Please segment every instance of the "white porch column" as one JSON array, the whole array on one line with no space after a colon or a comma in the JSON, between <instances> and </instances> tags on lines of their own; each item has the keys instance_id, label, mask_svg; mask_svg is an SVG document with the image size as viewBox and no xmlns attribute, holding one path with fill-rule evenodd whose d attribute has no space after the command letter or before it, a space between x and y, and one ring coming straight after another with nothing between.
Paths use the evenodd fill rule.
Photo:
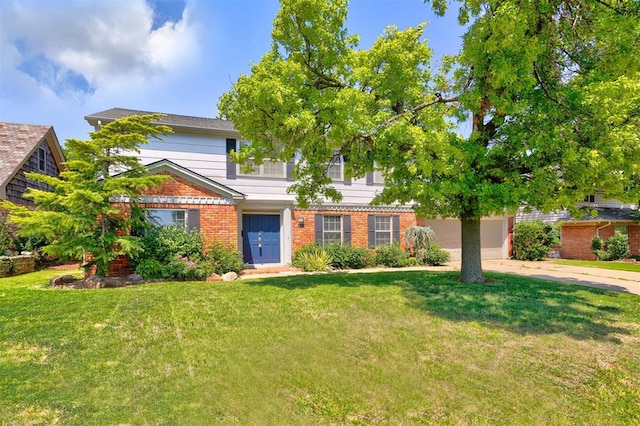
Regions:
<instances>
[{"instance_id":1,"label":"white porch column","mask_svg":"<svg viewBox=\"0 0 640 426\"><path fill-rule=\"evenodd\" d=\"M282 227L283 233L282 264L285 265L290 264L292 260L292 210L290 206L286 206L283 211L282 217L283 225Z\"/></svg>"}]
</instances>

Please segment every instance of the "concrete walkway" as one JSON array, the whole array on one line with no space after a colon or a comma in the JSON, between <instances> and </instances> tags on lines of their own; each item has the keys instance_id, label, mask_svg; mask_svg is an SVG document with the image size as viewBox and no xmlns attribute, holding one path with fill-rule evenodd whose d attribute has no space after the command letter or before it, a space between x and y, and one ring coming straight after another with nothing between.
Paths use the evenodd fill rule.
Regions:
<instances>
[{"instance_id":1,"label":"concrete walkway","mask_svg":"<svg viewBox=\"0 0 640 426\"><path fill-rule=\"evenodd\" d=\"M615 291L625 292L640 295L640 272L631 272L589 267L581 267L557 264L552 261L545 261L533 262L504 259L505 260L489 260L483 261L483 268L485 272L495 272L512 274L568 283L582 285Z\"/></svg>"}]
</instances>

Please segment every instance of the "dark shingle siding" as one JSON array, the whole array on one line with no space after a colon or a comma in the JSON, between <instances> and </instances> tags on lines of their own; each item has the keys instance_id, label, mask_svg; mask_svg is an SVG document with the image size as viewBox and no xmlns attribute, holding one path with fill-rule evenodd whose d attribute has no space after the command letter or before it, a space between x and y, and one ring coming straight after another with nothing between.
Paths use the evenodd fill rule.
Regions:
<instances>
[{"instance_id":1,"label":"dark shingle siding","mask_svg":"<svg viewBox=\"0 0 640 426\"><path fill-rule=\"evenodd\" d=\"M228 120L215 119L213 118L198 117L160 113L165 115L157 123L172 127L176 127L203 130L209 130L231 132L236 132L232 122ZM113 108L108 110L88 115L84 119L91 121L103 120L107 122L121 118L134 115L140 115L151 114L154 112L117 108Z\"/></svg>"}]
</instances>

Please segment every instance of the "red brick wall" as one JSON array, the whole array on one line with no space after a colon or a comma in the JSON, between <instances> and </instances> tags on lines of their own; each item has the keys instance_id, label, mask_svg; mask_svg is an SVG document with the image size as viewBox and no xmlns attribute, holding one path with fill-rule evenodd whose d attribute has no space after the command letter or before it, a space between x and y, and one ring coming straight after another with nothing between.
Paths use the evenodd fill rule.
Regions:
<instances>
[{"instance_id":1,"label":"red brick wall","mask_svg":"<svg viewBox=\"0 0 640 426\"><path fill-rule=\"evenodd\" d=\"M596 256L591 252L591 242L596 234L596 229L603 225L589 224L581 225L565 224L562 228L562 242L560 252L562 258L589 260L597 260ZM628 224L628 231L630 251L630 255L640 255L640 225L634 224ZM612 224L598 230L598 234L605 240L613 236L615 231L615 224Z\"/></svg>"},{"instance_id":2,"label":"red brick wall","mask_svg":"<svg viewBox=\"0 0 640 426\"><path fill-rule=\"evenodd\" d=\"M292 213L293 245L293 253L301 247L315 243L315 214L336 215L350 215L351 219L352 238L351 245L359 247L368 247L368 214L383 215L398 215L400 218L400 243L404 248L404 232L408 227L416 225L424 226L424 220L418 219L414 212L399 212L351 211L315 210L297 210ZM304 228L298 227L298 220L300 216L304 216Z\"/></svg>"},{"instance_id":3,"label":"red brick wall","mask_svg":"<svg viewBox=\"0 0 640 426\"><path fill-rule=\"evenodd\" d=\"M232 245L237 248L238 224L238 210L237 205L184 204L178 203L141 203L139 207L153 209L198 209L200 212L200 231L206 244L214 241ZM171 175L173 179L166 182L160 187L146 192L145 195L177 196L186 197L209 197L222 198L219 194L209 191L179 177Z\"/></svg>"}]
</instances>

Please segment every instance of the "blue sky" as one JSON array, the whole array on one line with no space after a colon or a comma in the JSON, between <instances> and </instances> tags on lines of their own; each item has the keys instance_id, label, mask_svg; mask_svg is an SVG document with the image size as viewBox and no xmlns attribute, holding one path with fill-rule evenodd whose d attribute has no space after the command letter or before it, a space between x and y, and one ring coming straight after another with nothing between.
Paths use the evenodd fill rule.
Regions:
<instances>
[{"instance_id":1,"label":"blue sky","mask_svg":"<svg viewBox=\"0 0 640 426\"><path fill-rule=\"evenodd\" d=\"M0 121L53 125L61 142L68 138L85 139L91 129L82 117L89 114L116 107L207 117L216 117L218 98L230 89L232 84L269 50L272 23L279 6L278 0L0 0ZM462 31L455 21L455 11L445 18L435 17L423 0L351 0L347 25L350 32L360 35L360 48L368 48L387 25L394 24L402 29L429 20L426 36L436 58L458 52Z\"/></svg>"}]
</instances>

